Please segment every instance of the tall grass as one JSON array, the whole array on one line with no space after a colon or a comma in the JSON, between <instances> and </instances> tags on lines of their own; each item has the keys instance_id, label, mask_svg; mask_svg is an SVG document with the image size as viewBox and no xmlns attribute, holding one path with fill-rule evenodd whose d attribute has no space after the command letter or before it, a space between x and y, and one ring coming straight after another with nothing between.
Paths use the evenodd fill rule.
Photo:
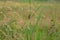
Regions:
<instances>
[{"instance_id":1,"label":"tall grass","mask_svg":"<svg viewBox=\"0 0 60 40\"><path fill-rule=\"evenodd\" d=\"M53 23L52 23L53 25L51 25L52 28L51 28L50 29L48 28L49 26L47 27L47 25L42 26L42 29L40 25L40 23L42 19L42 15L44 14L40 11L40 6L39 7L37 7L37 4L35 5L36 7L35 7L36 11L35 12L38 15L36 17L37 20L36 20L36 23L34 25L31 24L30 20L33 17L33 14L32 13L30 13L30 16L28 21L26 20L27 19L26 16L25 16L24 11L25 11L24 9L22 11L18 10L19 8L16 7L16 8L12 7L13 10L12 10L12 12L14 11L15 12L16 11L16 13L18 12L20 14L18 11L19 11L23 13L20 16L23 16L21 17L24 20L25 24L23 25L23 27L21 27L20 25L19 26L17 20L18 18L15 19L15 16L11 18L7 23L3 23L3 25L0 26L0 40L57 40L57 39L60 40L60 35L59 34L60 34L60 31L59 28L57 28L58 29L56 33L56 15L54 10L56 10L55 8L53 9L54 12L53 13L51 13L52 15L51 15L52 16L52 20L54 20L52 21ZM4 18L4 16L2 14L6 13L7 10L5 10L5 8L3 8L4 10L1 10L2 12L5 12L0 14L0 19L2 20L1 18ZM42 5L41 7L43 7ZM20 26L21 28L19 28ZM53 7L55 7L53 6ZM27 27L25 28L25 27ZM47 7L47 6L46 6ZM33 10L34 11L34 10ZM11 12L11 11L10 11ZM16 14L17 15L17 14ZM24 19L25 18L25 19ZM4 20L4 19L3 19ZM51 32L51 33L50 32ZM59 35L59 36L58 35ZM57 37L56 37L57 36Z\"/></svg>"}]
</instances>

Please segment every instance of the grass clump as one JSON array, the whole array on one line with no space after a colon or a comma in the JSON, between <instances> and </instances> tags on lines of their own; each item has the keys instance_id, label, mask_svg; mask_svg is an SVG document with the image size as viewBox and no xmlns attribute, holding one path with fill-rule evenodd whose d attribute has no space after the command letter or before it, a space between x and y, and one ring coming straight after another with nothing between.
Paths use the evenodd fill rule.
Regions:
<instances>
[{"instance_id":1,"label":"grass clump","mask_svg":"<svg viewBox=\"0 0 60 40\"><path fill-rule=\"evenodd\" d=\"M29 10L25 9L25 5L24 8L23 7L21 7L22 9L20 9L20 6L18 7L13 5L12 7L9 7L9 8L2 8L2 9L0 9L0 11L2 11L3 13L0 13L0 18L4 18L4 16L5 14L4 13L6 13L8 11L8 13L7 14L9 14L8 16L12 16L12 17L7 17L7 18L10 18L8 22L6 22L6 24L4 22L2 26L0 26L0 40L57 40L58 39L59 40L60 38L59 38L60 37L60 34L59 33L60 33L59 27L57 26L58 28L56 28L56 23L55 22L56 22L56 17L54 13L55 13L55 11L53 12L52 17L53 20L51 20L53 23L52 24L54 24L54 25L48 25L48 23L47 24L44 24L41 26L41 24L40 23L43 17L42 16L44 16L45 19L44 20L45 21L46 18L47 18L47 21L45 22L50 21L50 20L48 20L50 16L48 17L47 14L49 14L49 13L46 13L45 15L43 15L43 10L44 10L44 12L46 11L44 10L45 7L47 9L47 12L49 7L47 8L47 6L40 5L40 6L39 5L37 6L37 4L35 4L34 11L32 7L30 10L29 7L28 8ZM35 21L33 20L35 24L33 26L30 20L31 20L33 19L36 18L36 24ZM21 24L23 24L23 26L21 27L19 23L21 22ZM11 10L8 9L12 8ZM36 15L33 14L36 13ZM24 4L23 2L22 4ZM54 8L54 10L56 9ZM11 13L11 15L9 13ZM20 19L21 17L22 19ZM18 21L17 19L19 19ZM24 23L22 23L24 21ZM51 6L54 7L54 6ZM43 9L43 10L40 10ZM23 21L20 21L23 20ZM11 6L11 4L10 5ZM27 6L26 7L27 8ZM41 9L40 8L41 7ZM17 13L15 14L15 13ZM30 13L28 14L28 13ZM26 15L28 15L26 16ZM34 17L34 16L36 16ZM27 19L29 19L27 20ZM45 23L43 22L43 23ZM52 26L50 27L50 26ZM45 4L44 4L45 5ZM38 6L39 6L39 7ZM26 11L27 10L27 11ZM32 11L31 10L32 10ZM33 12L32 12L33 11ZM14 12L14 13L13 12ZM2 19L1 19L2 20ZM47 25L48 25L48 26ZM41 28L42 27L42 28ZM57 30L57 31L56 31Z\"/></svg>"},{"instance_id":2,"label":"grass clump","mask_svg":"<svg viewBox=\"0 0 60 40\"><path fill-rule=\"evenodd\" d=\"M1 12L0 15L0 21L4 19L4 16Z\"/></svg>"}]
</instances>

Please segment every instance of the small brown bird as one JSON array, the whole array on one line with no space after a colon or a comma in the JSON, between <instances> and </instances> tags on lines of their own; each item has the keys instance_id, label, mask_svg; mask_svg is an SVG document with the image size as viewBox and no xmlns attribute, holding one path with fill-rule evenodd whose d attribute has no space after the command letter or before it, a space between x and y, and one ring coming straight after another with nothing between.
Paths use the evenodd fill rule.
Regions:
<instances>
[{"instance_id":1,"label":"small brown bird","mask_svg":"<svg viewBox=\"0 0 60 40\"><path fill-rule=\"evenodd\" d=\"M28 18L29 20L31 16L31 15L29 13Z\"/></svg>"}]
</instances>

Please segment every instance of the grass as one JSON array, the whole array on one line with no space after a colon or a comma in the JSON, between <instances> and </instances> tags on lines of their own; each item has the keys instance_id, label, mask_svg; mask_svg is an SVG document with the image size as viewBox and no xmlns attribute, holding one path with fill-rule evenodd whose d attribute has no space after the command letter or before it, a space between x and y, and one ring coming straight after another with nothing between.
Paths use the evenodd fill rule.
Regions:
<instances>
[{"instance_id":1,"label":"grass","mask_svg":"<svg viewBox=\"0 0 60 40\"><path fill-rule=\"evenodd\" d=\"M59 29L60 26L58 22L60 22L58 19L59 16L60 18L60 14L58 17L59 12L60 13L59 9L60 11L59 7L60 9L60 5L56 3L57 4L47 3L30 3L32 4L26 3L20 3L16 2L8 1L5 3L2 1L0 4L1 7L2 5L2 8L0 8L0 23L1 21L0 26L0 40L58 40L56 39L60 40L59 36L60 38L60 27Z\"/></svg>"},{"instance_id":2,"label":"grass","mask_svg":"<svg viewBox=\"0 0 60 40\"><path fill-rule=\"evenodd\" d=\"M0 21L4 19L4 15L0 13Z\"/></svg>"}]
</instances>

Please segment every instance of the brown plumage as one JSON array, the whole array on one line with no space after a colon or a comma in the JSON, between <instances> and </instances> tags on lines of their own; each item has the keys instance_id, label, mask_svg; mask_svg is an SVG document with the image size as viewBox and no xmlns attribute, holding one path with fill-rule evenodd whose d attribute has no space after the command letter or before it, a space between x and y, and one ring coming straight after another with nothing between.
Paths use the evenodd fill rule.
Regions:
<instances>
[{"instance_id":1,"label":"brown plumage","mask_svg":"<svg viewBox=\"0 0 60 40\"><path fill-rule=\"evenodd\" d=\"M29 13L28 18L29 20L31 15Z\"/></svg>"}]
</instances>

